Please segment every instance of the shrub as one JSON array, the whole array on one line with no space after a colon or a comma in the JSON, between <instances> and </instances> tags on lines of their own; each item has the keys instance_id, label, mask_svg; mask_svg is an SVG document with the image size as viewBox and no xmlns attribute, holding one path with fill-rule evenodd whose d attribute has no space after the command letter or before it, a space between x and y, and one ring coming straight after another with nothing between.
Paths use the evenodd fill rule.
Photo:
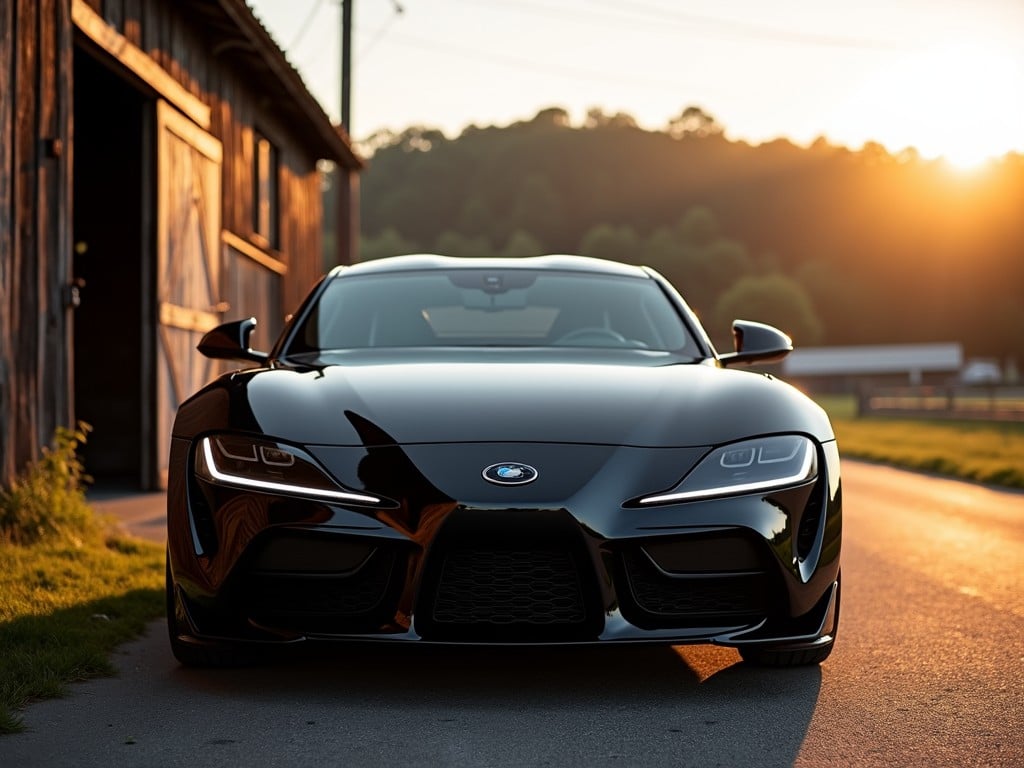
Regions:
<instances>
[{"instance_id":1,"label":"shrub","mask_svg":"<svg viewBox=\"0 0 1024 768\"><path fill-rule=\"evenodd\" d=\"M23 473L14 480L9 488L0 488L0 540L19 545L30 545L44 540L61 539L79 543L100 533L104 527L86 502L85 485L90 481L77 454L78 446L85 442L91 427L82 421L75 429L57 427L52 447L44 448L41 457L27 467Z\"/></svg>"}]
</instances>

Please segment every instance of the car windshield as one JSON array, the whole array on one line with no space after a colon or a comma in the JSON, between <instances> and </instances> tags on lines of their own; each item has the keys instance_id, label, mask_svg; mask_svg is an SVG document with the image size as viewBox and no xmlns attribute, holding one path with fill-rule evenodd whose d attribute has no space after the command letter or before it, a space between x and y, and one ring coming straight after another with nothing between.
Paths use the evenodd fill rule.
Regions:
<instances>
[{"instance_id":1,"label":"car windshield","mask_svg":"<svg viewBox=\"0 0 1024 768\"><path fill-rule=\"evenodd\" d=\"M616 348L652 350L697 355L698 347L673 304L653 279L549 270L504 269L451 269L337 277L331 280L291 337L286 355L336 350L398 347L487 347L504 346Z\"/></svg>"}]
</instances>

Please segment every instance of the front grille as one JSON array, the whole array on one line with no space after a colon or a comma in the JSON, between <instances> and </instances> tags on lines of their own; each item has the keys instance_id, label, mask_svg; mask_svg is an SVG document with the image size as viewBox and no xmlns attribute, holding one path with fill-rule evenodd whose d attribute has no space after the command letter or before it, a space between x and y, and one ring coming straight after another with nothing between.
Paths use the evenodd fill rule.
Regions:
<instances>
[{"instance_id":1,"label":"front grille","mask_svg":"<svg viewBox=\"0 0 1024 768\"><path fill-rule=\"evenodd\" d=\"M579 575L570 553L561 551L458 549L447 552L433 605L433 619L437 624L502 625L524 625L547 626L580 624L587 618Z\"/></svg>"},{"instance_id":2,"label":"front grille","mask_svg":"<svg viewBox=\"0 0 1024 768\"><path fill-rule=\"evenodd\" d=\"M624 555L623 561L631 595L639 609L649 614L680 624L730 622L764 615L766 608L765 572L733 573L700 573L668 575L659 571L642 552L629 552Z\"/></svg>"}]
</instances>

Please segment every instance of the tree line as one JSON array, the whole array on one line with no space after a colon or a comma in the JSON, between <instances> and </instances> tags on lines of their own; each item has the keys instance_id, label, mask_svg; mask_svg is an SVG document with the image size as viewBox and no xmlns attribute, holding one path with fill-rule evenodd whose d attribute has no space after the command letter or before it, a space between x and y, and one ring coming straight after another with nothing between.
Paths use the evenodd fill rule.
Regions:
<instances>
[{"instance_id":1,"label":"tree line","mask_svg":"<svg viewBox=\"0 0 1024 768\"><path fill-rule=\"evenodd\" d=\"M912 149L895 154L874 143L855 151L820 140L805 148L782 139L756 146L726 138L720 125L700 108L688 107L662 131L642 130L629 115L592 111L581 125L572 125L566 110L554 107L506 127L468 127L455 139L421 125L373 136L362 146L370 160L361 180L362 260L424 250L458 256L525 256L543 253L575 253L649 265L668 277L700 314L717 340L726 338L731 318L744 317L780 325L801 345L961 341L968 355L1024 360L1024 156L1013 153L973 173L956 173L942 162L922 159Z\"/></svg>"}]
</instances>

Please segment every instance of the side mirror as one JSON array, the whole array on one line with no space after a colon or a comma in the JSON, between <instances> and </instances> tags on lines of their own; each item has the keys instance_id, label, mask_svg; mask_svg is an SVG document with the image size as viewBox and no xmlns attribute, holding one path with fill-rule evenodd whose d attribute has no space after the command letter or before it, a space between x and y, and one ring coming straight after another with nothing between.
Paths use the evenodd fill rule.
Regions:
<instances>
[{"instance_id":1,"label":"side mirror","mask_svg":"<svg viewBox=\"0 0 1024 768\"><path fill-rule=\"evenodd\" d=\"M782 359L793 350L793 344L790 337L775 327L757 322L736 319L732 327L735 352L719 356L719 360L723 366L761 362L776 362Z\"/></svg>"},{"instance_id":2,"label":"side mirror","mask_svg":"<svg viewBox=\"0 0 1024 768\"><path fill-rule=\"evenodd\" d=\"M265 363L269 357L268 353L252 350L249 346L249 339L257 323L255 318L252 317L227 323L218 326L207 332L201 339L196 349L206 357L214 359L242 360L260 363Z\"/></svg>"}]
</instances>

